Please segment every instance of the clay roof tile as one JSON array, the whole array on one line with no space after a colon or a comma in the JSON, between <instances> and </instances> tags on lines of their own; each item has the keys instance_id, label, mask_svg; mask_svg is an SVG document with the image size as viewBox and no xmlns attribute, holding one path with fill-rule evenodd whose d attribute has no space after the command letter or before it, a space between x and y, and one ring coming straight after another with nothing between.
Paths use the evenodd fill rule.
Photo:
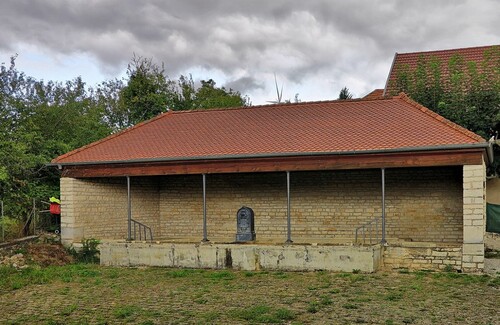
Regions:
<instances>
[{"instance_id":1,"label":"clay roof tile","mask_svg":"<svg viewBox=\"0 0 500 325\"><path fill-rule=\"evenodd\" d=\"M53 159L53 164L128 161L164 159L178 160L189 159L205 159L210 157L255 156L269 154L284 154L291 155L313 153L338 153L350 151L360 152L374 150L469 144L484 142L481 137L445 119L413 101L403 94L390 98L371 100L359 99L270 105L225 109L169 112L98 141Z\"/></svg>"}]
</instances>

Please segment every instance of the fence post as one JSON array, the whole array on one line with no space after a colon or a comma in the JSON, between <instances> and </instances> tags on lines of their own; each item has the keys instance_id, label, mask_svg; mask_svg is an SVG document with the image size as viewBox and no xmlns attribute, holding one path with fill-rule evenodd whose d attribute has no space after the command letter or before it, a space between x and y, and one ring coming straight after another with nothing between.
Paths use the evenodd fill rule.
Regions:
<instances>
[{"instance_id":1,"label":"fence post","mask_svg":"<svg viewBox=\"0 0 500 325\"><path fill-rule=\"evenodd\" d=\"M6 241L5 240L4 227L4 206L3 201L4 200L0 201L1 215L1 220L0 224L2 227L2 232L1 230L2 236L2 242Z\"/></svg>"},{"instance_id":2,"label":"fence post","mask_svg":"<svg viewBox=\"0 0 500 325\"><path fill-rule=\"evenodd\" d=\"M37 220L36 205L36 200L37 199L33 198L33 235L36 235Z\"/></svg>"}]
</instances>

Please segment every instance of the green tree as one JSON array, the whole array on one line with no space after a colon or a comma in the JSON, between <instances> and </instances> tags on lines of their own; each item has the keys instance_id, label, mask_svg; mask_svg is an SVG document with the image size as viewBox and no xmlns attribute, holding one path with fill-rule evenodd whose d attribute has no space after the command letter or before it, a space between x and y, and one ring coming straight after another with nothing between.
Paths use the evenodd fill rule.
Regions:
<instances>
[{"instance_id":1,"label":"green tree","mask_svg":"<svg viewBox=\"0 0 500 325\"><path fill-rule=\"evenodd\" d=\"M231 89L228 90L224 87L216 87L216 82L212 79L200 81L202 87L196 88L191 75L187 76L181 75L177 82L176 95L177 95L172 108L174 110L206 109L213 108L220 108L246 106L250 105L248 97L242 95L238 92Z\"/></svg>"},{"instance_id":2,"label":"green tree","mask_svg":"<svg viewBox=\"0 0 500 325\"><path fill-rule=\"evenodd\" d=\"M111 131L104 121L104 112L98 104L91 89L87 89L84 82L79 78L63 83L37 81L16 69L14 56L8 66L0 65L0 197L5 201L6 211L10 216L23 217L31 205L31 198L45 199L51 196L57 196L59 191L57 170L45 167L54 157L108 135Z\"/></svg>"},{"instance_id":3,"label":"green tree","mask_svg":"<svg viewBox=\"0 0 500 325\"><path fill-rule=\"evenodd\" d=\"M201 86L197 88L191 76L180 76L178 80L174 81L168 78L163 65L159 66L150 59L139 57L134 57L128 67L128 79L125 85L120 89L120 85L116 82L112 84L108 83L103 83L100 88L101 96L103 103L112 104L108 109L110 122L119 128L130 126L151 118L169 109L174 110L183 110L231 107L249 105L249 99L238 92L231 89L227 90L223 87L216 87L216 82L212 79L200 81ZM113 89L119 89L118 96L113 95ZM117 97L118 101L113 100Z\"/></svg>"},{"instance_id":4,"label":"green tree","mask_svg":"<svg viewBox=\"0 0 500 325\"><path fill-rule=\"evenodd\" d=\"M31 206L31 198L45 199L59 194L59 175L56 169L47 167L48 163L55 157L104 137L110 134L155 116L169 109L202 109L214 107L240 106L247 104L246 98L234 91L216 87L213 80L201 81L201 87L196 88L191 77L182 77L176 82L167 79L163 68L153 63L151 59L135 57L128 67L128 79L123 81L116 79L102 82L94 89L87 86L80 77L65 82L39 81L27 76L16 68L14 55L8 65L0 64L0 199L5 201L7 215L20 218L25 217Z\"/></svg>"},{"instance_id":5,"label":"green tree","mask_svg":"<svg viewBox=\"0 0 500 325\"><path fill-rule=\"evenodd\" d=\"M342 88L339 94L338 100L345 100L352 99L353 95L350 93L348 88L347 87L343 87L345 88Z\"/></svg>"},{"instance_id":6,"label":"green tree","mask_svg":"<svg viewBox=\"0 0 500 325\"><path fill-rule=\"evenodd\" d=\"M415 69L410 69L408 65L396 67L398 72L396 78L393 82L397 90L393 95L400 92L404 92L421 104L433 110L437 113L466 128L486 138L490 137L498 128L500 121L500 47L494 47L484 53L484 59L481 63L467 62L461 55L455 55L447 62L443 62L434 57L428 58L421 56L418 61ZM445 69L447 73L443 76Z\"/></svg>"},{"instance_id":7,"label":"green tree","mask_svg":"<svg viewBox=\"0 0 500 325\"><path fill-rule=\"evenodd\" d=\"M215 108L236 107L243 106L247 105L248 99L244 97L242 97L240 93L231 89L227 90L223 87L217 88L214 80L210 79L206 81L201 79L201 88L196 89L193 102L193 108L200 109Z\"/></svg>"},{"instance_id":8,"label":"green tree","mask_svg":"<svg viewBox=\"0 0 500 325\"><path fill-rule=\"evenodd\" d=\"M129 113L127 109L120 99L120 94L125 85L123 81L118 79L113 79L104 81L97 86L94 95L99 107L101 108L104 113L103 120L110 129L116 132L129 126Z\"/></svg>"},{"instance_id":9,"label":"green tree","mask_svg":"<svg viewBox=\"0 0 500 325\"><path fill-rule=\"evenodd\" d=\"M134 56L131 62L128 66L127 72L128 80L127 85L122 88L119 95L120 105L120 109L123 113L124 125L130 126L151 118L165 111L174 104L176 93L174 88L175 83L168 79L165 73L163 65L161 67L156 64L150 59Z\"/></svg>"}]
</instances>

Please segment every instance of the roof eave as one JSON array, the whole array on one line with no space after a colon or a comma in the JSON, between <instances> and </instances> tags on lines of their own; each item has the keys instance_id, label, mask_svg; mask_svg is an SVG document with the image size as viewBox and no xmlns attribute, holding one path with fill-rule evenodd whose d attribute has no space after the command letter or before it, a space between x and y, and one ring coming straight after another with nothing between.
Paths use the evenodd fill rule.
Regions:
<instances>
[{"instance_id":1,"label":"roof eave","mask_svg":"<svg viewBox=\"0 0 500 325\"><path fill-rule=\"evenodd\" d=\"M252 154L220 155L188 157L160 158L151 158L105 161L64 162L53 162L46 165L48 166L61 168L65 166L105 165L108 164L130 164L145 163L178 162L185 161L239 159L266 158L294 157L313 156L328 156L355 155L378 154L385 154L409 152L418 152L433 151L450 150L473 149L486 149L492 145L488 142L476 142L478 143L456 144L441 145L433 146L409 147L385 149L348 151L324 152L274 153Z\"/></svg>"}]
</instances>

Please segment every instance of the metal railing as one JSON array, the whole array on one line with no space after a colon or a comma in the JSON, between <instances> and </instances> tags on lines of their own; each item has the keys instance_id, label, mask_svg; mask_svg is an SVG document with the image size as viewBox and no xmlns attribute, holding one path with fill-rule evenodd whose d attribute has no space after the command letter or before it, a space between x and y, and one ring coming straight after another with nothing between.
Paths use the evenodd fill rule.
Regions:
<instances>
[{"instance_id":1,"label":"metal railing","mask_svg":"<svg viewBox=\"0 0 500 325\"><path fill-rule=\"evenodd\" d=\"M382 239L382 217L378 217L356 228L355 233L355 244L359 243L364 245L369 244L379 243Z\"/></svg>"},{"instance_id":2,"label":"metal railing","mask_svg":"<svg viewBox=\"0 0 500 325\"><path fill-rule=\"evenodd\" d=\"M133 219L131 219L132 225L132 229L133 237L130 239L135 240L143 241L148 241L148 234L149 236L149 241L152 242L153 240L153 236L151 228L140 222ZM138 233L139 237L137 239L137 235Z\"/></svg>"}]
</instances>

